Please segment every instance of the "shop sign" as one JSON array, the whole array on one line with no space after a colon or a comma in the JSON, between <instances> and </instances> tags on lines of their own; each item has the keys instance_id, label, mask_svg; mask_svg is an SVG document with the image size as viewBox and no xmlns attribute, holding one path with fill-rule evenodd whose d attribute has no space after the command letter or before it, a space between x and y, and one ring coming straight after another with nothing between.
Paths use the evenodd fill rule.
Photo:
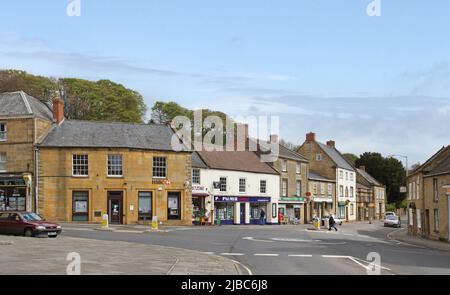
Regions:
<instances>
[{"instance_id":1,"label":"shop sign","mask_svg":"<svg viewBox=\"0 0 450 295\"><path fill-rule=\"evenodd\" d=\"M282 197L281 196L280 201L290 201L305 202L306 200L306 198L302 197Z\"/></svg>"},{"instance_id":2,"label":"shop sign","mask_svg":"<svg viewBox=\"0 0 450 295\"><path fill-rule=\"evenodd\" d=\"M205 186L199 185L193 185L192 188L192 194L207 194L207 192Z\"/></svg>"},{"instance_id":3,"label":"shop sign","mask_svg":"<svg viewBox=\"0 0 450 295\"><path fill-rule=\"evenodd\" d=\"M326 203L332 203L332 198L320 197L315 197L313 200L314 202L319 203L325 202Z\"/></svg>"},{"instance_id":4,"label":"shop sign","mask_svg":"<svg viewBox=\"0 0 450 295\"><path fill-rule=\"evenodd\" d=\"M347 204L347 202L345 201L339 201L338 204L338 206L346 206Z\"/></svg>"},{"instance_id":5,"label":"shop sign","mask_svg":"<svg viewBox=\"0 0 450 295\"><path fill-rule=\"evenodd\" d=\"M259 203L266 203L270 202L270 198L268 197L240 197L222 196L215 196L214 199L215 202L240 202Z\"/></svg>"}]
</instances>

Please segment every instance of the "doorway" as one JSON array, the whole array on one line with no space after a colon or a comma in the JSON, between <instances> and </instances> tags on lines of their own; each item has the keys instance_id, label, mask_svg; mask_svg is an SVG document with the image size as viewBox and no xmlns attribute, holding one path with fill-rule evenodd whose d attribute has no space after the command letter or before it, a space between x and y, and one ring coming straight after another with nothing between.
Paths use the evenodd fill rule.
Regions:
<instances>
[{"instance_id":1,"label":"doorway","mask_svg":"<svg viewBox=\"0 0 450 295\"><path fill-rule=\"evenodd\" d=\"M240 203L240 224L245 224L245 203Z\"/></svg>"},{"instance_id":2,"label":"doorway","mask_svg":"<svg viewBox=\"0 0 450 295\"><path fill-rule=\"evenodd\" d=\"M108 208L109 222L112 224L123 224L123 192L119 191L109 191L108 194Z\"/></svg>"},{"instance_id":3,"label":"doorway","mask_svg":"<svg viewBox=\"0 0 450 295\"><path fill-rule=\"evenodd\" d=\"M181 220L181 193L179 192L169 192L168 195L168 207L167 205L168 213L168 220Z\"/></svg>"}]
</instances>

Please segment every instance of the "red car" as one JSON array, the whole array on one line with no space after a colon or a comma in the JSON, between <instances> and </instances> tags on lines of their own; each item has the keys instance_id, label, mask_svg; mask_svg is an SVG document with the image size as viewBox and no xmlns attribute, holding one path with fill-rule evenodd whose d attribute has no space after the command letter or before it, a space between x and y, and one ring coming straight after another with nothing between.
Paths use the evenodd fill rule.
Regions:
<instances>
[{"instance_id":1,"label":"red car","mask_svg":"<svg viewBox=\"0 0 450 295\"><path fill-rule=\"evenodd\" d=\"M40 216L35 213L29 212L25 212L10 211L6 212L0 212L0 234L17 235L23 235L29 237L47 237L56 238L61 232L61 227L57 224L45 221Z\"/></svg>"}]
</instances>

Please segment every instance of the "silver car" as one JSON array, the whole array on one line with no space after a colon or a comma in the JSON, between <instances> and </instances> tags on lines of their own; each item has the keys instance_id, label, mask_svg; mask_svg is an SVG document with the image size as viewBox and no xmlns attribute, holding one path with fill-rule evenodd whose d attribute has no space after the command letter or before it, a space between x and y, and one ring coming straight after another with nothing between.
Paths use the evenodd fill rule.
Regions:
<instances>
[{"instance_id":1,"label":"silver car","mask_svg":"<svg viewBox=\"0 0 450 295\"><path fill-rule=\"evenodd\" d=\"M392 215L387 215L384 221L384 226L387 227L394 227L401 228L401 220L398 216Z\"/></svg>"}]
</instances>

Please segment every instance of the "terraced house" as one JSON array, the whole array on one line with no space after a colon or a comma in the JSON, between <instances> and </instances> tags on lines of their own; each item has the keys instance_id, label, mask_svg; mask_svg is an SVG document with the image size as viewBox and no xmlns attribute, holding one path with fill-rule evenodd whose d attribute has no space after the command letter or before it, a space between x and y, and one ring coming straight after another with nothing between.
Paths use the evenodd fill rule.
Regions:
<instances>
[{"instance_id":1,"label":"terraced house","mask_svg":"<svg viewBox=\"0 0 450 295\"><path fill-rule=\"evenodd\" d=\"M0 94L0 210L35 210L37 206L38 198L36 191L37 172L35 164L37 160L37 155L35 149L35 145L41 142L56 121L54 114L58 114L58 105L54 104L55 112L52 111L52 106L44 103L35 98L28 95L22 91L14 92Z\"/></svg>"},{"instance_id":2,"label":"terraced house","mask_svg":"<svg viewBox=\"0 0 450 295\"><path fill-rule=\"evenodd\" d=\"M352 221L356 220L356 170L342 155L336 148L335 142L331 140L324 144L316 141L316 133L308 133L306 136L306 140L298 150L297 152L309 159L310 169L325 177L336 181L337 197L337 203L335 206L337 216L348 221Z\"/></svg>"},{"instance_id":3,"label":"terraced house","mask_svg":"<svg viewBox=\"0 0 450 295\"><path fill-rule=\"evenodd\" d=\"M427 238L446 241L450 241L449 215L450 207L450 145L441 149L423 164L414 170L409 176L407 181L408 185L408 229L410 234L415 235L419 235Z\"/></svg>"},{"instance_id":4,"label":"terraced house","mask_svg":"<svg viewBox=\"0 0 450 295\"><path fill-rule=\"evenodd\" d=\"M386 199L386 187L377 180L369 174L366 170L365 166L362 166L357 169L357 220L361 221L366 220L370 220L375 219L379 220L384 218Z\"/></svg>"}]
</instances>

